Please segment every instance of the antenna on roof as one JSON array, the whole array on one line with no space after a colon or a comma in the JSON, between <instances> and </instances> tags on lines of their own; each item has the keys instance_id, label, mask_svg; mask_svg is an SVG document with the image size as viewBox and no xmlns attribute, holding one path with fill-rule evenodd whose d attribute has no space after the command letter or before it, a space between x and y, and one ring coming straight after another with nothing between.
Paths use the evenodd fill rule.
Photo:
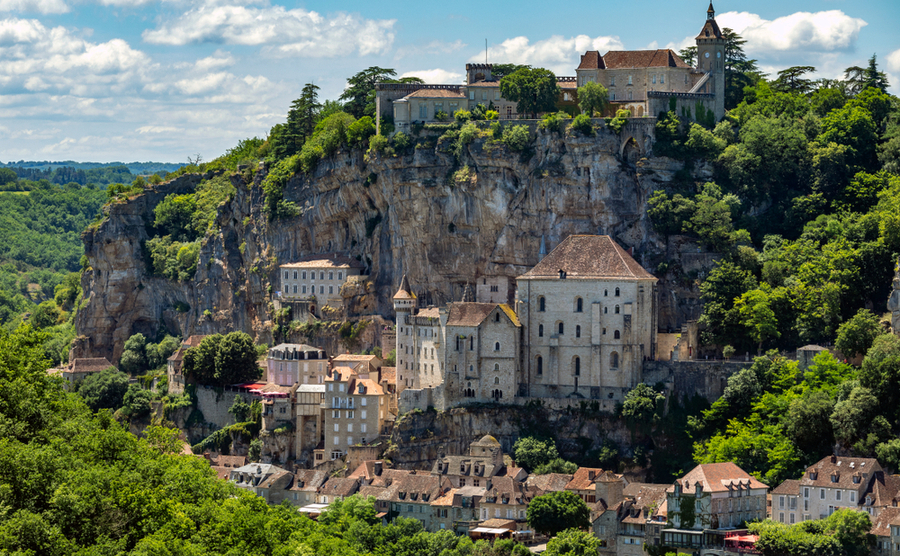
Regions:
<instances>
[{"instance_id":1,"label":"antenna on roof","mask_svg":"<svg viewBox=\"0 0 900 556\"><path fill-rule=\"evenodd\" d=\"M488 62L488 41L486 37L485 42L486 47L485 56L485 63L487 66Z\"/></svg>"}]
</instances>

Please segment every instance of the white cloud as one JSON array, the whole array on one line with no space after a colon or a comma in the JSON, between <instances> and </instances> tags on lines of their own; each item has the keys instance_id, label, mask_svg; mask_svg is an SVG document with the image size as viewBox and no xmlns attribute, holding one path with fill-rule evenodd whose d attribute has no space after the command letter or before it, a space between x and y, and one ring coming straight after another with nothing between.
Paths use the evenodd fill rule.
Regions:
<instances>
[{"instance_id":1,"label":"white cloud","mask_svg":"<svg viewBox=\"0 0 900 556\"><path fill-rule=\"evenodd\" d=\"M242 45L266 46L269 53L286 56L331 57L359 52L360 56L385 52L393 44L395 20L368 20L356 14L338 13L325 17L316 12L298 8L289 10L284 7L261 2L259 7L251 7L213 0L206 0L172 20L165 22L153 30L143 32L143 39L150 43L180 46L191 43L218 43Z\"/></svg>"},{"instance_id":2,"label":"white cloud","mask_svg":"<svg viewBox=\"0 0 900 556\"><path fill-rule=\"evenodd\" d=\"M895 72L900 72L900 48L887 56L887 66L888 70Z\"/></svg>"},{"instance_id":3,"label":"white cloud","mask_svg":"<svg viewBox=\"0 0 900 556\"><path fill-rule=\"evenodd\" d=\"M403 73L400 77L418 77L429 84L460 84L464 82L465 76L461 73L449 71L437 68L427 70L411 71Z\"/></svg>"},{"instance_id":4,"label":"white cloud","mask_svg":"<svg viewBox=\"0 0 900 556\"><path fill-rule=\"evenodd\" d=\"M749 53L804 51L825 52L852 50L855 46L861 29L867 25L866 20L850 17L838 9L813 13L807 12L799 12L772 20L765 20L758 15L746 12L727 12L716 17L721 28L730 27L748 41L744 49Z\"/></svg>"},{"instance_id":5,"label":"white cloud","mask_svg":"<svg viewBox=\"0 0 900 556\"><path fill-rule=\"evenodd\" d=\"M452 53L464 48L468 45L461 40L450 42L436 40L427 44L421 45L408 45L398 48L394 57L400 59L407 56L412 56L424 54L435 54L439 55Z\"/></svg>"},{"instance_id":6,"label":"white cloud","mask_svg":"<svg viewBox=\"0 0 900 556\"><path fill-rule=\"evenodd\" d=\"M497 45L490 46L488 52L490 61L497 63L508 63L525 64L549 69L560 75L572 75L580 60L580 56L589 50L598 50L603 54L610 50L620 50L625 47L618 36L603 36L592 38L585 34L569 38L554 36L531 44L528 38L523 36L508 39ZM483 53L470 58L469 62L479 62L484 60Z\"/></svg>"},{"instance_id":7,"label":"white cloud","mask_svg":"<svg viewBox=\"0 0 900 556\"><path fill-rule=\"evenodd\" d=\"M24 12L28 13L35 12L43 14L59 14L69 12L69 7L63 0L0 0L0 12Z\"/></svg>"}]
</instances>

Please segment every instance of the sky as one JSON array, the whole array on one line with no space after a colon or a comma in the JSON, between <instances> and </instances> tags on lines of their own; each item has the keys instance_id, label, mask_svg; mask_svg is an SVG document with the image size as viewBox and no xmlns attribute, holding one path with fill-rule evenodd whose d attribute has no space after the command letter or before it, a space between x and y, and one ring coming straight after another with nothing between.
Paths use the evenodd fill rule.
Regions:
<instances>
[{"instance_id":1,"label":"sky","mask_svg":"<svg viewBox=\"0 0 900 556\"><path fill-rule=\"evenodd\" d=\"M132 161L184 162L197 155L209 161L248 137L265 137L274 124L285 121L287 110L306 82L319 85L321 100L338 98L351 75L372 65L395 69L399 76L416 75L431 83L461 83L466 62L523 63L549 68L559 75L571 75L586 50L680 49L691 44L704 23L709 0L644 0L640 2L604 2L573 0L561 3L497 0L490 2L460 0L446 4L406 0L359 1L197 0L0 0L0 162L23 160ZM744 50L769 74L794 65L816 66L816 77L839 78L847 66L865 66L873 52L888 75L893 95L900 93L900 3L896 0L716 0L718 25L732 28L748 40Z\"/></svg>"}]
</instances>

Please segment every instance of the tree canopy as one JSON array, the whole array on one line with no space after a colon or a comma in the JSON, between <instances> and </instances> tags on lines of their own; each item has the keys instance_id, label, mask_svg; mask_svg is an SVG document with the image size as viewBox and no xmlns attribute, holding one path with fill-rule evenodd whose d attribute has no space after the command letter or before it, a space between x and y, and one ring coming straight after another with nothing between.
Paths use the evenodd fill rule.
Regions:
<instances>
[{"instance_id":1,"label":"tree canopy","mask_svg":"<svg viewBox=\"0 0 900 556\"><path fill-rule=\"evenodd\" d=\"M517 103L517 113L522 114L531 114L532 118L536 117L537 113L554 111L561 91L557 83L556 76L549 70L542 68L523 67L504 77L500 81L500 93L506 99Z\"/></svg>"},{"instance_id":2,"label":"tree canopy","mask_svg":"<svg viewBox=\"0 0 900 556\"><path fill-rule=\"evenodd\" d=\"M526 516L529 525L539 532L554 536L567 529L574 528L580 528L587 529L590 525L590 510L582 499L576 494L570 491L565 490L551 492L535 498L529 503Z\"/></svg>"}]
</instances>

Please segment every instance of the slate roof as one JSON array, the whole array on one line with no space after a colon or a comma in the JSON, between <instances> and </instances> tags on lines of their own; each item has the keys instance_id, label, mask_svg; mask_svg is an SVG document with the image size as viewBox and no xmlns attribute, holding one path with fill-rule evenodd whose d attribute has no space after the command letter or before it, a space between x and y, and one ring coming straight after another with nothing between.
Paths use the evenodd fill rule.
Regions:
<instances>
[{"instance_id":1,"label":"slate roof","mask_svg":"<svg viewBox=\"0 0 900 556\"><path fill-rule=\"evenodd\" d=\"M691 68L675 52L669 49L659 49L657 50L631 51L610 51L603 56L604 63L607 69L616 69L662 67Z\"/></svg>"},{"instance_id":2,"label":"slate roof","mask_svg":"<svg viewBox=\"0 0 900 556\"><path fill-rule=\"evenodd\" d=\"M291 476L291 473L281 468L275 467L273 466L272 472L256 487L261 488L272 488L276 482L286 477Z\"/></svg>"},{"instance_id":3,"label":"slate roof","mask_svg":"<svg viewBox=\"0 0 900 556\"><path fill-rule=\"evenodd\" d=\"M714 19L708 19L698 35L695 39L702 39L723 38L722 32Z\"/></svg>"},{"instance_id":4,"label":"slate roof","mask_svg":"<svg viewBox=\"0 0 900 556\"><path fill-rule=\"evenodd\" d=\"M858 489L862 486L867 484L874 478L876 474L883 471L877 460L873 458L859 458L828 456L808 468L800 480L800 485L824 488L851 489ZM811 476L811 472L817 472L815 480ZM858 478L854 483L854 476ZM834 475L835 481L831 480Z\"/></svg>"},{"instance_id":5,"label":"slate roof","mask_svg":"<svg viewBox=\"0 0 900 556\"><path fill-rule=\"evenodd\" d=\"M425 503L429 504L438 498L441 493L441 478L430 474L416 474L410 473L396 481L397 489L391 487L392 494L391 494L390 502L416 503Z\"/></svg>"},{"instance_id":6,"label":"slate roof","mask_svg":"<svg viewBox=\"0 0 900 556\"><path fill-rule=\"evenodd\" d=\"M113 364L106 358L75 358L70 367L69 372L76 373L92 373L99 372L111 367L115 368Z\"/></svg>"},{"instance_id":7,"label":"slate roof","mask_svg":"<svg viewBox=\"0 0 900 556\"><path fill-rule=\"evenodd\" d=\"M527 273L517 279L558 278L560 270L565 271L567 279L578 278L604 278L620 280L657 280L634 260L630 255L609 236L603 235L570 235Z\"/></svg>"},{"instance_id":8,"label":"slate roof","mask_svg":"<svg viewBox=\"0 0 900 556\"><path fill-rule=\"evenodd\" d=\"M467 477L484 477L489 478L495 476L501 469L492 463L490 456L445 456L442 458L438 458L433 465L431 472L434 475L443 475ZM479 465L476 472L476 463Z\"/></svg>"},{"instance_id":9,"label":"slate roof","mask_svg":"<svg viewBox=\"0 0 900 556\"><path fill-rule=\"evenodd\" d=\"M875 473L875 479L867 491L862 494L861 501L863 504L867 496L871 496L873 502L872 506L879 507L893 506L895 502L900 503L900 476L896 475L887 475L882 472Z\"/></svg>"},{"instance_id":10,"label":"slate roof","mask_svg":"<svg viewBox=\"0 0 900 556\"><path fill-rule=\"evenodd\" d=\"M581 62L577 69L605 69L606 67L603 57L599 55L599 51L588 51L583 55L581 57Z\"/></svg>"},{"instance_id":11,"label":"slate roof","mask_svg":"<svg viewBox=\"0 0 900 556\"><path fill-rule=\"evenodd\" d=\"M485 496L496 498L495 502L489 502L497 504L524 505L533 498L534 492L526 489L524 484L517 481L511 477L503 476L499 476L493 478L489 487L486 492Z\"/></svg>"},{"instance_id":12,"label":"slate roof","mask_svg":"<svg viewBox=\"0 0 900 556\"><path fill-rule=\"evenodd\" d=\"M768 487L730 461L722 463L704 464L697 466L678 481L686 492L693 492L696 482L701 483L704 492L728 492L732 488L737 488L740 483L740 488L746 489L748 485L754 489L767 489ZM669 486L667 492L674 492L674 486Z\"/></svg>"}]
</instances>

